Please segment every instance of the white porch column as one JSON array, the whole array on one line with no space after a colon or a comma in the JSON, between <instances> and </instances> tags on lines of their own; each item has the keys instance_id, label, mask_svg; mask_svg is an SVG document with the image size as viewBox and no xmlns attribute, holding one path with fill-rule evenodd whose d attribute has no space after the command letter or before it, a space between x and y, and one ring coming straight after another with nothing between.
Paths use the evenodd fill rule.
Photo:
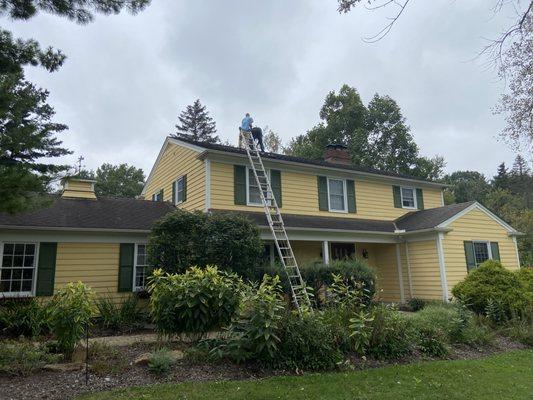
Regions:
<instances>
[{"instance_id":1,"label":"white porch column","mask_svg":"<svg viewBox=\"0 0 533 400\"><path fill-rule=\"evenodd\" d=\"M396 249L397 265L399 282L400 292L400 299L402 303L405 302L404 288L403 277L401 261L401 254L400 245L398 242L396 245Z\"/></svg>"},{"instance_id":2,"label":"white porch column","mask_svg":"<svg viewBox=\"0 0 533 400\"><path fill-rule=\"evenodd\" d=\"M324 241L322 242L322 246L323 260L324 264L329 264L330 260L329 249L329 243L328 241Z\"/></svg>"}]
</instances>

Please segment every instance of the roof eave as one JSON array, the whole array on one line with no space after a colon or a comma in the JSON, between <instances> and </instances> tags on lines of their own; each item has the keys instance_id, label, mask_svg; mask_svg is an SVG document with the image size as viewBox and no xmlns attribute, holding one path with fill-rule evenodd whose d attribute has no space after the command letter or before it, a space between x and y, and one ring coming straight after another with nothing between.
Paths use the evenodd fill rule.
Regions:
<instances>
[{"instance_id":1,"label":"roof eave","mask_svg":"<svg viewBox=\"0 0 533 400\"><path fill-rule=\"evenodd\" d=\"M144 233L148 234L152 230L140 229L129 229L107 228L88 228L66 227L49 226L11 225L0 225L0 229L25 230L57 231L78 232L92 232L115 233Z\"/></svg>"}]
</instances>

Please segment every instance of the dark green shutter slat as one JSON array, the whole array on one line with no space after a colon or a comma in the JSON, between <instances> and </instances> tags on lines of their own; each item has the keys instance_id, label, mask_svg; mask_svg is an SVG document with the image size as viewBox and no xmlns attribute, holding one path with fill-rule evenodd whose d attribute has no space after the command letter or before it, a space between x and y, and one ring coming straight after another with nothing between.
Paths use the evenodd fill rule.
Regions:
<instances>
[{"instance_id":1,"label":"dark green shutter slat","mask_svg":"<svg viewBox=\"0 0 533 400\"><path fill-rule=\"evenodd\" d=\"M118 292L131 292L133 288L133 280L134 258L134 243L121 243L120 246L119 265L118 288Z\"/></svg>"},{"instance_id":2,"label":"dark green shutter slat","mask_svg":"<svg viewBox=\"0 0 533 400\"><path fill-rule=\"evenodd\" d=\"M473 242L471 241L464 241L464 248L466 260L467 268L469 270L476 267L476 263L474 251Z\"/></svg>"},{"instance_id":3,"label":"dark green shutter slat","mask_svg":"<svg viewBox=\"0 0 533 400\"><path fill-rule=\"evenodd\" d=\"M327 178L323 176L317 176L318 194L319 206L319 210L323 211L327 211L329 210L328 203L328 195L327 182Z\"/></svg>"},{"instance_id":4,"label":"dark green shutter slat","mask_svg":"<svg viewBox=\"0 0 533 400\"><path fill-rule=\"evenodd\" d=\"M177 181L174 181L172 184L172 204L176 204L176 195Z\"/></svg>"},{"instance_id":5,"label":"dark green shutter slat","mask_svg":"<svg viewBox=\"0 0 533 400\"><path fill-rule=\"evenodd\" d=\"M237 205L246 205L246 167L238 165L234 165L234 203Z\"/></svg>"},{"instance_id":6,"label":"dark green shutter slat","mask_svg":"<svg viewBox=\"0 0 533 400\"><path fill-rule=\"evenodd\" d=\"M281 176L281 172L278 170L270 170L270 175L271 185L272 191L277 203L278 207L282 207L282 191Z\"/></svg>"},{"instance_id":7,"label":"dark green shutter slat","mask_svg":"<svg viewBox=\"0 0 533 400\"><path fill-rule=\"evenodd\" d=\"M419 210L423 210L424 208L423 190L419 188L417 188L416 191L417 203L417 207Z\"/></svg>"},{"instance_id":8,"label":"dark green shutter slat","mask_svg":"<svg viewBox=\"0 0 533 400\"><path fill-rule=\"evenodd\" d=\"M346 180L347 196L348 208L348 212L351 213L356 213L356 200L355 189L355 185L353 180Z\"/></svg>"},{"instance_id":9,"label":"dark green shutter slat","mask_svg":"<svg viewBox=\"0 0 533 400\"><path fill-rule=\"evenodd\" d=\"M500 261L500 255L498 242L490 242L492 257L493 260Z\"/></svg>"},{"instance_id":10,"label":"dark green shutter slat","mask_svg":"<svg viewBox=\"0 0 533 400\"><path fill-rule=\"evenodd\" d=\"M159 200L163 202L164 200L164 189L161 189L160 194L161 192L161 200Z\"/></svg>"},{"instance_id":11,"label":"dark green shutter slat","mask_svg":"<svg viewBox=\"0 0 533 400\"><path fill-rule=\"evenodd\" d=\"M49 296L53 295L55 278L55 273L57 253L57 243L51 242L44 242L39 244L39 254L37 274L36 293L37 296Z\"/></svg>"},{"instance_id":12,"label":"dark green shutter slat","mask_svg":"<svg viewBox=\"0 0 533 400\"><path fill-rule=\"evenodd\" d=\"M187 175L184 175L183 178L183 202L185 202L187 198Z\"/></svg>"},{"instance_id":13,"label":"dark green shutter slat","mask_svg":"<svg viewBox=\"0 0 533 400\"><path fill-rule=\"evenodd\" d=\"M398 186L392 186L393 191L394 207L397 208L402 208L401 196L400 187Z\"/></svg>"}]
</instances>

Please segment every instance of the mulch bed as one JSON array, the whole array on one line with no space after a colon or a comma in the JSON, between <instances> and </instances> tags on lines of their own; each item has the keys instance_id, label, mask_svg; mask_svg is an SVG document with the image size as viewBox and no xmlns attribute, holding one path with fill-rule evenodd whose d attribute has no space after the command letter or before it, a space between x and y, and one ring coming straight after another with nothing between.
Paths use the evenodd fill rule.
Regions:
<instances>
[{"instance_id":1,"label":"mulch bed","mask_svg":"<svg viewBox=\"0 0 533 400\"><path fill-rule=\"evenodd\" d=\"M121 357L128 361L123 369L115 373L89 374L89 384L85 385L85 371L63 372L41 372L25 377L0 376L0 398L12 400L55 399L69 399L86 392L94 392L134 386L141 386L160 383L168 383L190 381L225 380L242 380L257 379L272 376L292 373L279 371L269 371L250 364L238 365L231 363L203 364L190 362L185 360L176 363L168 376L161 378L154 375L145 367L134 365L133 360L141 354L151 350L156 344L139 343L131 346L120 347ZM454 348L448 359L473 359L487 356L493 353L528 347L504 338L498 338L492 347L477 350L466 346ZM350 359L355 369L363 369L380 367L393 364L404 364L430 359L419 355L411 355L410 357L392 362L355 358ZM181 344L173 344L171 348L180 348Z\"/></svg>"}]
</instances>

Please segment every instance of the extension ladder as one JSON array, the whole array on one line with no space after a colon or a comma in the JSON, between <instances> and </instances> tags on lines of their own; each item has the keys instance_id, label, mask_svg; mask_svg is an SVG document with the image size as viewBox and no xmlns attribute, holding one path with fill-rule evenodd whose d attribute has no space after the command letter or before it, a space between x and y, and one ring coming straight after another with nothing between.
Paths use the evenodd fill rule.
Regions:
<instances>
[{"instance_id":1,"label":"extension ladder","mask_svg":"<svg viewBox=\"0 0 533 400\"><path fill-rule=\"evenodd\" d=\"M260 196L268 223L273 237L282 266L287 275L292 296L293 302L300 313L305 309L310 310L311 306L306 287L303 280L286 231L280 210L272 190L269 177L264 167L258 147L250 132L241 130L241 135L254 177L259 190Z\"/></svg>"}]
</instances>

